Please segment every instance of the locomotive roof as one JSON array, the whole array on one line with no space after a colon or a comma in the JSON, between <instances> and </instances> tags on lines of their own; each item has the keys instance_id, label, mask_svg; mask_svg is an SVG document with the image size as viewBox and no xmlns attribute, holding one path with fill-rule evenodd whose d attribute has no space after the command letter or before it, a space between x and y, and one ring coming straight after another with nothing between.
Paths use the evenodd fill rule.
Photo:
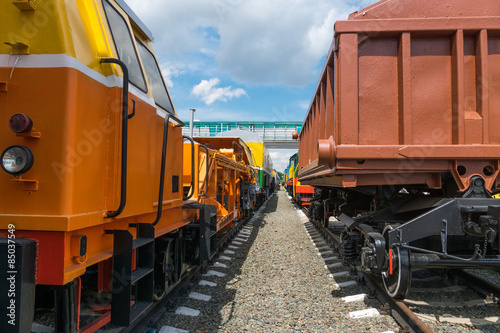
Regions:
<instances>
[{"instance_id":1,"label":"locomotive roof","mask_svg":"<svg viewBox=\"0 0 500 333\"><path fill-rule=\"evenodd\" d=\"M153 35L152 33L142 21L135 13L126 3L124 0L116 0L116 1L119 5L127 14L130 18L146 36L152 41L153 41Z\"/></svg>"}]
</instances>

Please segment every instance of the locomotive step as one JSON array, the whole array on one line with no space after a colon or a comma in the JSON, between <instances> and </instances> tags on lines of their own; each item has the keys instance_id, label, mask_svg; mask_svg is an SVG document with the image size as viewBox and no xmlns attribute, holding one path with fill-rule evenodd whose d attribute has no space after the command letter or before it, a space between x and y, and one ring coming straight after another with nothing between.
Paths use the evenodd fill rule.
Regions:
<instances>
[{"instance_id":1,"label":"locomotive step","mask_svg":"<svg viewBox=\"0 0 500 333\"><path fill-rule=\"evenodd\" d=\"M132 248L135 249L143 246L154 241L154 238L136 238L133 242Z\"/></svg>"},{"instance_id":2,"label":"locomotive step","mask_svg":"<svg viewBox=\"0 0 500 333\"><path fill-rule=\"evenodd\" d=\"M133 284L135 283L150 273L154 272L153 271L153 268L139 268L135 270L134 270L131 275L131 284Z\"/></svg>"}]
</instances>

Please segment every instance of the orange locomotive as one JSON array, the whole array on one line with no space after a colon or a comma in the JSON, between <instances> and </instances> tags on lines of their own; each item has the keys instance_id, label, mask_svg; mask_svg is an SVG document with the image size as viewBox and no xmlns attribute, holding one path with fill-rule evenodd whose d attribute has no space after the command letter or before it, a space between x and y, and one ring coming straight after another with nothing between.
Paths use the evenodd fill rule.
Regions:
<instances>
[{"instance_id":1,"label":"orange locomotive","mask_svg":"<svg viewBox=\"0 0 500 333\"><path fill-rule=\"evenodd\" d=\"M253 162L252 154L246 143L239 138L234 137L201 137L195 138L194 147L185 146L185 155L190 150L195 153L194 178L190 177L191 171L185 170L184 183L185 193L192 187L189 183L191 178L197 183L198 192L193 196L197 201L211 206L215 209L213 213L217 221L214 227L214 231L218 231L224 228L231 228L233 221L249 216L256 207L256 194L257 188L255 166Z\"/></svg>"},{"instance_id":2,"label":"orange locomotive","mask_svg":"<svg viewBox=\"0 0 500 333\"><path fill-rule=\"evenodd\" d=\"M48 0L39 2L25 1L3 1L0 5L0 54L0 119L4 126L0 133L1 166L4 171L0 176L0 278L1 327L3 332L25 332L30 330L35 302L54 294L55 332L92 332L110 321L117 326L128 326L149 309L155 296L160 298L173 288L190 267L209 259L212 254L210 244L210 210L222 211L213 198L199 201L216 205L212 208L197 202L198 183L193 182L185 195L183 189L185 165L192 165L191 156L183 153L182 121L178 120L152 48L152 35L125 3L119 0L77 1ZM82 284L86 290L111 291L110 311L81 328L79 315ZM244 161L233 167L252 181ZM227 218L227 224L241 216L239 212ZM234 191L234 181L227 191ZM239 203L231 201L234 210ZM10 277L13 284L3 282Z\"/></svg>"}]
</instances>

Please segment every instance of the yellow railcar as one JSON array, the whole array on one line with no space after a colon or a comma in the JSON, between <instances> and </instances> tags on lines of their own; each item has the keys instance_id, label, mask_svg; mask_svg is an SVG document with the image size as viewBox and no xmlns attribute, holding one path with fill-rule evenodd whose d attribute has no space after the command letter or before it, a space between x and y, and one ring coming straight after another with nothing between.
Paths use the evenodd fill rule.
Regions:
<instances>
[{"instance_id":1,"label":"yellow railcar","mask_svg":"<svg viewBox=\"0 0 500 333\"><path fill-rule=\"evenodd\" d=\"M247 142L248 147L250 148L254 157L254 162L258 170L258 179L259 189L257 194L258 204L262 204L267 198L270 195L271 187L273 166L271 157L267 149L262 141L256 141L254 142Z\"/></svg>"}]
</instances>

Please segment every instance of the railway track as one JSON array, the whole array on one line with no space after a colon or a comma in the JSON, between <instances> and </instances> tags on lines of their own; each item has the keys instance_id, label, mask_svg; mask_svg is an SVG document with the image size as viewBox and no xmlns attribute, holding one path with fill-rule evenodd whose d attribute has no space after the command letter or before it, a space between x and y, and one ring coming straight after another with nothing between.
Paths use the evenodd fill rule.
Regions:
<instances>
[{"instance_id":1,"label":"railway track","mask_svg":"<svg viewBox=\"0 0 500 333\"><path fill-rule=\"evenodd\" d=\"M357 284L365 284L369 290L365 297L377 298L383 306L401 326L403 332L500 332L500 308L499 304L500 296L500 283L496 283L465 270L435 270L417 269L413 270L412 288L407 298L403 300L394 299L387 294L381 281L373 275L358 271L348 265L351 277L355 277ZM319 235L330 247L333 254L337 254L340 242L340 227L332 223L327 229L319 223L309 220L304 224L311 236L313 241L319 241L314 235ZM305 217L307 217L307 209L296 206ZM335 278L342 276L340 272L330 274ZM350 281L338 284L347 287ZM327 253L328 249L323 248L323 253ZM495 271L492 275L500 276ZM332 252L325 256L331 256Z\"/></svg>"},{"instance_id":2,"label":"railway track","mask_svg":"<svg viewBox=\"0 0 500 333\"><path fill-rule=\"evenodd\" d=\"M219 256L209 269L225 274L211 276L190 285L179 296L175 303L177 309L186 307L198 311L192 315L168 311L156 327L161 332L273 332L277 331L290 332L354 332L352 328L353 320L343 315L347 311L356 311L364 305L379 307L378 300L367 300L365 304L353 303L346 303L337 296L347 294L341 290L335 290L334 283L325 272L323 260L315 254L317 249L309 240L300 219L284 194L280 193L278 198L271 200L260 216L243 228L249 232L248 239L240 243L233 242L227 248L234 252L226 254L233 260L226 260ZM357 332L398 332L398 325L388 314L366 320L356 326ZM211 298L206 300L198 300L191 297L193 293L201 293ZM354 288L364 293L365 286ZM205 279L213 285L201 284ZM218 263L226 264L219 267Z\"/></svg>"},{"instance_id":3,"label":"railway track","mask_svg":"<svg viewBox=\"0 0 500 333\"><path fill-rule=\"evenodd\" d=\"M340 239L340 228L332 222L329 229L306 219L307 210L301 210L299 214L311 238L317 245L319 251L324 254L325 263L337 267L329 271L335 280L342 289L347 288L353 284L366 288L365 295L355 295L358 299L375 298L380 302L381 313L391 315L401 326L400 332L496 332L500 331L499 319L495 317L500 311L498 300L500 296L500 289L497 285L466 271L460 270L449 271L445 273L437 271L421 270L414 270L412 288L408 298L403 301L396 300L387 295L382 284L372 275L357 271L342 263L334 263L326 261L333 258L336 254ZM160 320L167 310L173 310L170 301L184 295L183 291L189 284L198 280L200 275L206 272L207 266L197 266L190 270L180 283L165 297L156 303L153 309L142 317L136 324L125 329L110 329L101 331L106 333L129 332L155 332L153 328L157 327ZM243 228L251 218L247 218L238 222L234 228L219 237L217 244L218 256ZM369 315L369 311L359 315ZM468 302L463 301L467 296Z\"/></svg>"},{"instance_id":4,"label":"railway track","mask_svg":"<svg viewBox=\"0 0 500 333\"><path fill-rule=\"evenodd\" d=\"M172 310L171 304L182 292L189 284L195 280L199 280L200 275L207 272L208 267L214 260L227 246L243 228L246 224L258 215L261 209L259 211L246 218L242 219L235 223L234 227L219 235L218 236L216 248L218 248L211 257L211 261L201 266L194 266L179 284L159 301L155 303L154 308L137 321L135 324L118 331L114 330L111 333L153 332L157 331L153 328L158 326L158 323L166 311ZM265 208L265 203L260 207ZM107 333L105 330L103 333Z\"/></svg>"}]
</instances>

